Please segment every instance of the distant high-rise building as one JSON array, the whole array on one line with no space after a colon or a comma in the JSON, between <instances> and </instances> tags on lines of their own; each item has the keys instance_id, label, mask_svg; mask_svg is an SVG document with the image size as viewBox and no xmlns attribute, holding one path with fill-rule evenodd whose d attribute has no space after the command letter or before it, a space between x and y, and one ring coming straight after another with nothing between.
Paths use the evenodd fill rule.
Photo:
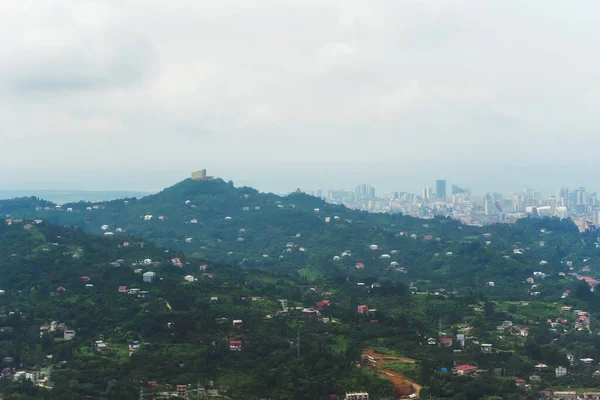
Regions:
<instances>
[{"instance_id":1,"label":"distant high-rise building","mask_svg":"<svg viewBox=\"0 0 600 400\"><path fill-rule=\"evenodd\" d=\"M365 184L361 184L356 187L355 192L355 196L356 200L365 200L374 199L375 197L375 188L369 185Z\"/></svg>"},{"instance_id":2,"label":"distant high-rise building","mask_svg":"<svg viewBox=\"0 0 600 400\"><path fill-rule=\"evenodd\" d=\"M484 201L484 214L490 216L490 215L494 215L496 214L496 210L494 200L488 199Z\"/></svg>"},{"instance_id":3,"label":"distant high-rise building","mask_svg":"<svg viewBox=\"0 0 600 400\"><path fill-rule=\"evenodd\" d=\"M321 189L317 189L316 191L315 189L315 196L320 198L321 196L322 198L322 191Z\"/></svg>"},{"instance_id":4,"label":"distant high-rise building","mask_svg":"<svg viewBox=\"0 0 600 400\"><path fill-rule=\"evenodd\" d=\"M433 201L432 190L431 188L425 188L424 187L422 196L424 201Z\"/></svg>"},{"instance_id":5,"label":"distant high-rise building","mask_svg":"<svg viewBox=\"0 0 600 400\"><path fill-rule=\"evenodd\" d=\"M374 199L375 197L375 189L374 187L369 185L367 189L367 195L368 199Z\"/></svg>"},{"instance_id":6,"label":"distant high-rise building","mask_svg":"<svg viewBox=\"0 0 600 400\"><path fill-rule=\"evenodd\" d=\"M446 180L437 180L436 183L436 196L438 200L445 200L446 198Z\"/></svg>"}]
</instances>

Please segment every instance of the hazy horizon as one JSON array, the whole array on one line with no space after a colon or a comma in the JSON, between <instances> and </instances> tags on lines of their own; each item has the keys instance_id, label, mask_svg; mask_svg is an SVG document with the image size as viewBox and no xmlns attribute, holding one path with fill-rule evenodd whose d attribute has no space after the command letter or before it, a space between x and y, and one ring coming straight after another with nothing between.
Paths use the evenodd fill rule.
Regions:
<instances>
[{"instance_id":1,"label":"hazy horizon","mask_svg":"<svg viewBox=\"0 0 600 400\"><path fill-rule=\"evenodd\" d=\"M284 194L300 188L307 191L322 189L325 196L327 189L339 189L352 190L358 185L364 183L374 186L378 197L385 192L399 191L421 194L423 187L435 188L435 179L446 179L448 194L452 184L470 189L473 195L482 195L489 192L512 193L528 188L541 192L545 196L554 195L558 188L566 187L572 190L584 186L591 192L595 192L594 179L587 180L575 171L587 167L578 165L564 166L511 166L499 164L484 164L467 167L462 164L454 164L441 171L425 165L405 165L393 167L389 165L372 163L366 166L345 166L315 163L308 165L279 164L274 166L267 165L239 166L221 166L214 169L208 168L208 175L214 175L227 181L232 180L236 186L250 186L260 191ZM61 190L153 192L157 192L189 177L192 170L162 169L124 175L116 171L112 174L105 171L88 172L89 176L84 181L72 175L65 175L64 180L30 181L3 179L0 183L0 190L26 190L30 191L53 190ZM600 180L600 174L589 170L586 176L596 176L595 181ZM500 170L503 176L502 180L497 177ZM496 178L489 179L494 173Z\"/></svg>"}]
</instances>

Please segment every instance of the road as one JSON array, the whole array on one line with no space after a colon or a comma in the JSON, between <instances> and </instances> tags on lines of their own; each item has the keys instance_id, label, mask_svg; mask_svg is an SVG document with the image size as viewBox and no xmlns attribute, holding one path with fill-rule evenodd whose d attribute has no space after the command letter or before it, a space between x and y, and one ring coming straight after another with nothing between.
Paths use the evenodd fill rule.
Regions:
<instances>
[{"instance_id":1,"label":"road","mask_svg":"<svg viewBox=\"0 0 600 400\"><path fill-rule=\"evenodd\" d=\"M400 357L382 354L383 353L377 353L371 349L367 349L362 352L363 355L367 355L373 357L376 362L371 367L384 376L384 378L389 380L393 383L396 396L406 396L414 393L418 396L421 389L420 385L413 381L404 377L401 372L394 371L386 368L386 365L391 362L414 363L417 361L416 360L404 357Z\"/></svg>"}]
</instances>

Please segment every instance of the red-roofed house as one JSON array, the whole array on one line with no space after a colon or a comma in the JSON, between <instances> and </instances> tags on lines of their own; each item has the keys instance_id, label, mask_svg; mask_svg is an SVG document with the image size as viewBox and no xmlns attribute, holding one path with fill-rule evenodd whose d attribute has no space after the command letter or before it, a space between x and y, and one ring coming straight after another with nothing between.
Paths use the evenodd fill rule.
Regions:
<instances>
[{"instance_id":1,"label":"red-roofed house","mask_svg":"<svg viewBox=\"0 0 600 400\"><path fill-rule=\"evenodd\" d=\"M529 332L529 328L521 328L520 331L520 335L523 337L528 337Z\"/></svg>"},{"instance_id":2,"label":"red-roofed house","mask_svg":"<svg viewBox=\"0 0 600 400\"><path fill-rule=\"evenodd\" d=\"M319 302L314 303L317 308L318 309L322 309L331 306L331 304L330 300L323 300Z\"/></svg>"},{"instance_id":3,"label":"red-roofed house","mask_svg":"<svg viewBox=\"0 0 600 400\"><path fill-rule=\"evenodd\" d=\"M91 279L87 276L82 276L81 275L80 280L84 282L89 282L90 280Z\"/></svg>"},{"instance_id":4,"label":"red-roofed house","mask_svg":"<svg viewBox=\"0 0 600 400\"><path fill-rule=\"evenodd\" d=\"M520 378L516 378L515 380L515 384L519 387L524 388L526 384L526 381L524 379Z\"/></svg>"},{"instance_id":5,"label":"red-roofed house","mask_svg":"<svg viewBox=\"0 0 600 400\"><path fill-rule=\"evenodd\" d=\"M585 281L589 286L594 287L600 284L600 281L598 281L588 276L584 276L580 278Z\"/></svg>"},{"instance_id":6,"label":"red-roofed house","mask_svg":"<svg viewBox=\"0 0 600 400\"><path fill-rule=\"evenodd\" d=\"M368 306L364 305L359 305L357 308L357 312L361 314L365 314L368 313L369 309Z\"/></svg>"},{"instance_id":7,"label":"red-roofed house","mask_svg":"<svg viewBox=\"0 0 600 400\"><path fill-rule=\"evenodd\" d=\"M183 266L181 259L177 257L175 257L171 259L172 264L179 267Z\"/></svg>"},{"instance_id":8,"label":"red-roofed house","mask_svg":"<svg viewBox=\"0 0 600 400\"><path fill-rule=\"evenodd\" d=\"M127 286L122 285L118 287L118 292L121 293L127 293Z\"/></svg>"},{"instance_id":9,"label":"red-roofed house","mask_svg":"<svg viewBox=\"0 0 600 400\"><path fill-rule=\"evenodd\" d=\"M425 235L424 238L426 240L432 240L433 238L433 236L431 235Z\"/></svg>"},{"instance_id":10,"label":"red-roofed house","mask_svg":"<svg viewBox=\"0 0 600 400\"><path fill-rule=\"evenodd\" d=\"M359 262L355 264L355 267L358 269L364 269L365 266L364 263Z\"/></svg>"},{"instance_id":11,"label":"red-roofed house","mask_svg":"<svg viewBox=\"0 0 600 400\"><path fill-rule=\"evenodd\" d=\"M452 346L453 342L452 338L441 338L440 340L440 344L445 347L450 347Z\"/></svg>"},{"instance_id":12,"label":"red-roofed house","mask_svg":"<svg viewBox=\"0 0 600 400\"><path fill-rule=\"evenodd\" d=\"M56 292L58 293L63 292L66 290L64 287L60 286L56 288Z\"/></svg>"},{"instance_id":13,"label":"red-roofed house","mask_svg":"<svg viewBox=\"0 0 600 400\"><path fill-rule=\"evenodd\" d=\"M242 346L242 342L239 340L231 340L229 346L231 351L241 351Z\"/></svg>"},{"instance_id":14,"label":"red-roofed house","mask_svg":"<svg viewBox=\"0 0 600 400\"><path fill-rule=\"evenodd\" d=\"M470 365L465 364L463 365L459 365L454 367L453 369L453 373L457 375L472 375L477 371L477 367Z\"/></svg>"}]
</instances>

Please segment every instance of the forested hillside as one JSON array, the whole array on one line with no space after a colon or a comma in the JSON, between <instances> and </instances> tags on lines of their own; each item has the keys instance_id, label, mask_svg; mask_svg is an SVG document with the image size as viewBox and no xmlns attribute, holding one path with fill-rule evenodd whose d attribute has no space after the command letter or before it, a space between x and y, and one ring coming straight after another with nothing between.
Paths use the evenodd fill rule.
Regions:
<instances>
[{"instance_id":1,"label":"forested hillside","mask_svg":"<svg viewBox=\"0 0 600 400\"><path fill-rule=\"evenodd\" d=\"M400 215L374 214L352 210L300 193L294 193L286 197L262 193L247 187L238 188L221 180L195 181L187 179L154 195L138 199L125 199L99 203L63 204L60 208L32 198L0 202L0 212L19 217L39 218L56 224L77 226L91 233L113 236L131 235L145 238L161 246L177 249L188 255L251 268L275 269L298 274L313 282L326 277L351 277L357 280L372 280L386 274L406 283L415 282L419 288L454 290L479 290L492 280L505 294L511 291L516 298L528 295L527 291L514 285L539 270L549 275L568 271L564 263L575 254L595 254L594 237L583 238L569 220L525 219L511 225L500 224L484 228L461 225L455 220L440 218L425 220Z\"/></svg>"}]
</instances>

